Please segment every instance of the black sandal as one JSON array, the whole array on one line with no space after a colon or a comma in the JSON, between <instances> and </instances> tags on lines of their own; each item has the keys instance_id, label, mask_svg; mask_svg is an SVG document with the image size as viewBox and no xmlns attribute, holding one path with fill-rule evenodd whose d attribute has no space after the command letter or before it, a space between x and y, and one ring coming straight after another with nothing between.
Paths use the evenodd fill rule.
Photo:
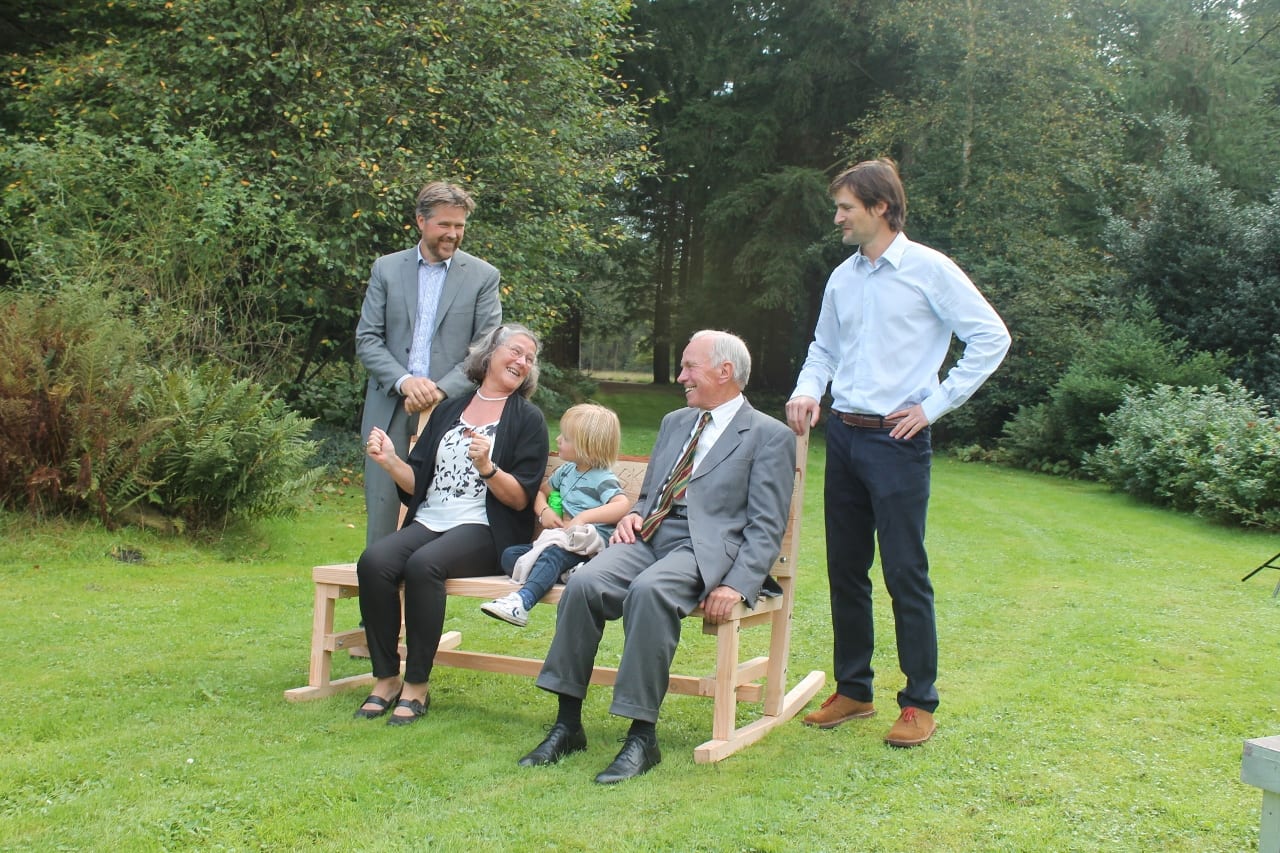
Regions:
<instances>
[{"instance_id":1,"label":"black sandal","mask_svg":"<svg viewBox=\"0 0 1280 853\"><path fill-rule=\"evenodd\" d=\"M408 709L412 716L398 716L392 713L387 720L387 726L400 726L409 725L426 715L430 704L430 696L425 697L425 702L411 699L400 699L394 707Z\"/></svg>"},{"instance_id":2,"label":"black sandal","mask_svg":"<svg viewBox=\"0 0 1280 853\"><path fill-rule=\"evenodd\" d=\"M358 719L375 719L385 714L399 698L400 690L389 700L371 693L360 705L355 712L354 717ZM378 707L368 711L363 705L373 704Z\"/></svg>"}]
</instances>

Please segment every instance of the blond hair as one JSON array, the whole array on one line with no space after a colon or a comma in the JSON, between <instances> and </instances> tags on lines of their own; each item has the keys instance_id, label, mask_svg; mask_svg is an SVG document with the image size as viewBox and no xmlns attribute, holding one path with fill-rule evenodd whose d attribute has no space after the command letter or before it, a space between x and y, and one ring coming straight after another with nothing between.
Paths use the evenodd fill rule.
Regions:
<instances>
[{"instance_id":1,"label":"blond hair","mask_svg":"<svg viewBox=\"0 0 1280 853\"><path fill-rule=\"evenodd\" d=\"M579 461L593 468L609 469L616 461L619 453L621 428L618 416L610 409L601 405L588 403L571 406L562 416L559 429L575 446Z\"/></svg>"}]
</instances>

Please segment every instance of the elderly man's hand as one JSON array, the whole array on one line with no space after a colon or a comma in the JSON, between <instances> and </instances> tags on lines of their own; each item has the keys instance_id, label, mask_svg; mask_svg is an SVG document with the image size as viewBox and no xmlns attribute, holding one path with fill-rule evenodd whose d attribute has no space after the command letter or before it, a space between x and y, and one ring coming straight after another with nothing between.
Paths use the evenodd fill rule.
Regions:
<instances>
[{"instance_id":1,"label":"elderly man's hand","mask_svg":"<svg viewBox=\"0 0 1280 853\"><path fill-rule=\"evenodd\" d=\"M637 513L626 514L617 524L613 533L610 538L610 544L632 544L637 541L638 533L643 522L643 518Z\"/></svg>"},{"instance_id":2,"label":"elderly man's hand","mask_svg":"<svg viewBox=\"0 0 1280 853\"><path fill-rule=\"evenodd\" d=\"M720 585L711 592L702 603L706 619L714 624L719 624L728 620L735 606L743 601L742 595L736 590L726 585Z\"/></svg>"}]
</instances>

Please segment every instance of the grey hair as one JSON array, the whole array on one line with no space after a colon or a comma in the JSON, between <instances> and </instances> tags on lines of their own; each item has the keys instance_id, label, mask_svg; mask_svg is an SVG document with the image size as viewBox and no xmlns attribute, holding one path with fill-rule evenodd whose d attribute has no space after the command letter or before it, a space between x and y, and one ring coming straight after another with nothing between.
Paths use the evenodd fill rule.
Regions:
<instances>
[{"instance_id":1,"label":"grey hair","mask_svg":"<svg viewBox=\"0 0 1280 853\"><path fill-rule=\"evenodd\" d=\"M729 332L718 330L701 330L691 335L690 342L703 337L712 337L711 358L715 364L729 362L733 368L734 378L740 390L747 387L751 370L751 357L747 346L741 338Z\"/></svg>"},{"instance_id":2,"label":"grey hair","mask_svg":"<svg viewBox=\"0 0 1280 853\"><path fill-rule=\"evenodd\" d=\"M504 345L513 337L518 335L530 338L537 349L541 348L540 339L525 326L513 323L498 326L471 345L468 355L461 365L462 371L467 378L478 385L482 382L489 368L493 355L499 347ZM523 382L515 392L528 400L537 389L539 375L538 362L535 357Z\"/></svg>"},{"instance_id":3,"label":"grey hair","mask_svg":"<svg viewBox=\"0 0 1280 853\"><path fill-rule=\"evenodd\" d=\"M467 191L456 185L442 181L433 181L422 187L417 196L415 208L415 214L430 219L436 207L445 206L454 206L464 208L469 216L473 213L476 205L474 199Z\"/></svg>"}]
</instances>

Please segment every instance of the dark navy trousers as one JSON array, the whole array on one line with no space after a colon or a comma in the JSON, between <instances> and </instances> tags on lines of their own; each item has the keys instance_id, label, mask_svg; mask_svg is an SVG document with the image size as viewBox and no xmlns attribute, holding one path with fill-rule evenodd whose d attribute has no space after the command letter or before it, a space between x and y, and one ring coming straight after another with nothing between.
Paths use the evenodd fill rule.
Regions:
<instances>
[{"instance_id":1,"label":"dark navy trousers","mask_svg":"<svg viewBox=\"0 0 1280 853\"><path fill-rule=\"evenodd\" d=\"M825 478L825 509L827 561L834 640L834 673L839 694L861 701L872 701L874 631L870 572L878 545L884 582L893 608L899 666L906 677L906 685L897 695L899 707L913 706L932 713L937 705L937 638L933 592L924 542L932 457L930 429L926 428L908 441L889 437L889 428L869 429L850 426L833 417L827 423L827 458Z\"/></svg>"}]
</instances>

